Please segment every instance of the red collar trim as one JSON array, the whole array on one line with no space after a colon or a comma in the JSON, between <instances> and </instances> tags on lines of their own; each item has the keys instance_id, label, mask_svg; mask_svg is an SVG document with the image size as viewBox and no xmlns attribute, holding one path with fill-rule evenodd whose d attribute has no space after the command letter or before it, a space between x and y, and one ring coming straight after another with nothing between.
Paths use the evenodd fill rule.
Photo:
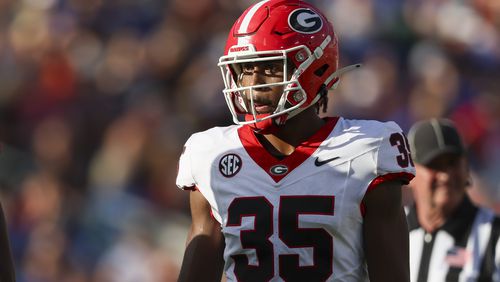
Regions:
<instances>
[{"instance_id":1,"label":"red collar trim","mask_svg":"<svg viewBox=\"0 0 500 282\"><path fill-rule=\"evenodd\" d=\"M258 140L253 131L249 126L243 126L238 129L238 134L243 146L252 159L277 183L300 165L315 152L322 142L329 136L336 124L339 118L337 117L329 117L321 129L308 139L299 145L292 154L280 160L276 158L267 151Z\"/></svg>"}]
</instances>

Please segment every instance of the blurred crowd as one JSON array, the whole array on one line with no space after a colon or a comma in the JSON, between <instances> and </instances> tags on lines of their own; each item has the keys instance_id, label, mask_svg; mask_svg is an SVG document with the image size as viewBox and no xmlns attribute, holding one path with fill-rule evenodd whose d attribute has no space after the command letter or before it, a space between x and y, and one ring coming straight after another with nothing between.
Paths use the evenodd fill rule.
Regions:
<instances>
[{"instance_id":1,"label":"blurred crowd","mask_svg":"<svg viewBox=\"0 0 500 282\"><path fill-rule=\"evenodd\" d=\"M0 200L6 212L18 280L22 282L151 281L176 281L189 224L188 193L176 189L177 162L183 143L191 133L217 125L229 125L232 121L221 91L223 85L217 61L223 50L229 28L245 8L256 0L0 0ZM500 33L500 0L317 0L312 2L322 8L334 24L340 41L341 65L362 62L363 68L344 76L338 89L330 94L328 115L396 121L406 130L417 120L432 117L448 117L456 122L467 143L478 201L500 211Z\"/></svg>"}]
</instances>

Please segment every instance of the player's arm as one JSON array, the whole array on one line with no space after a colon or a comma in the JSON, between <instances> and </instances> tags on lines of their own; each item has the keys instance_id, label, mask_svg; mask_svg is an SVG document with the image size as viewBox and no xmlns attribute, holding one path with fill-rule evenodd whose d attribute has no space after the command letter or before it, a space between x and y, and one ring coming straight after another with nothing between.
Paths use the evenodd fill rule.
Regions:
<instances>
[{"instance_id":1,"label":"player's arm","mask_svg":"<svg viewBox=\"0 0 500 282\"><path fill-rule=\"evenodd\" d=\"M1 257L0 264L0 281L4 282L11 282L15 281L15 277L14 266L10 247L7 228L7 224L5 220L5 217L2 206L0 204L0 259Z\"/></svg>"},{"instance_id":2,"label":"player's arm","mask_svg":"<svg viewBox=\"0 0 500 282\"><path fill-rule=\"evenodd\" d=\"M199 191L194 191L190 193L190 202L192 222L190 230L188 235L186 248L178 281L180 282L195 281L221 281L223 267L224 263L223 259L224 241L220 225L211 215L211 210L210 205L204 197Z\"/></svg>"},{"instance_id":3,"label":"player's arm","mask_svg":"<svg viewBox=\"0 0 500 282\"><path fill-rule=\"evenodd\" d=\"M363 227L364 245L366 259L368 267L370 282L387 281L403 282L409 281L409 238L407 225L401 197L401 182L397 181L388 181L381 184L366 194L363 200L366 210Z\"/></svg>"}]
</instances>

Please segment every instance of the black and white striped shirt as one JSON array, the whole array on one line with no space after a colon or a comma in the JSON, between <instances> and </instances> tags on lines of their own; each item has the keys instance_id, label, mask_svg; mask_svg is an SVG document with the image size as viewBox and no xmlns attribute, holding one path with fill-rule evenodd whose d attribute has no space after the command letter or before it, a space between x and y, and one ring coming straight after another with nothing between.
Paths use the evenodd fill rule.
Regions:
<instances>
[{"instance_id":1,"label":"black and white striped shirt","mask_svg":"<svg viewBox=\"0 0 500 282\"><path fill-rule=\"evenodd\" d=\"M442 227L432 233L427 233L418 223L415 205L410 210L407 217L410 234L410 273L412 282L420 282L465 281L469 282L476 281L500 281L500 246L498 240L500 233L500 218L496 217L492 211L474 206L466 196L463 201L452 217L448 219Z\"/></svg>"}]
</instances>

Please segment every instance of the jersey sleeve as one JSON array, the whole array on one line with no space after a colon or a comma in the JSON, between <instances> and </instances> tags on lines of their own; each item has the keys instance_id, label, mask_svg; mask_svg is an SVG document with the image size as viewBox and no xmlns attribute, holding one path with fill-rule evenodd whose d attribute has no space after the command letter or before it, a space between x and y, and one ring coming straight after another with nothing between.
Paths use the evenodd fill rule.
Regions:
<instances>
[{"instance_id":1,"label":"jersey sleeve","mask_svg":"<svg viewBox=\"0 0 500 282\"><path fill-rule=\"evenodd\" d=\"M192 136L186 142L183 148L183 150L179 159L178 166L178 171L176 180L176 184L180 189L187 190L193 190L196 186L196 182L192 173L192 163L191 159L192 149L191 145L192 141Z\"/></svg>"},{"instance_id":2,"label":"jersey sleeve","mask_svg":"<svg viewBox=\"0 0 500 282\"><path fill-rule=\"evenodd\" d=\"M385 133L384 133L377 150L374 156L376 165L376 177L372 183L372 185L377 185L383 182L391 180L401 180L404 184L408 184L411 179L415 176L415 167L411 155L408 141L404 133L396 123L392 122L388 122L384 124L385 126Z\"/></svg>"}]
</instances>

